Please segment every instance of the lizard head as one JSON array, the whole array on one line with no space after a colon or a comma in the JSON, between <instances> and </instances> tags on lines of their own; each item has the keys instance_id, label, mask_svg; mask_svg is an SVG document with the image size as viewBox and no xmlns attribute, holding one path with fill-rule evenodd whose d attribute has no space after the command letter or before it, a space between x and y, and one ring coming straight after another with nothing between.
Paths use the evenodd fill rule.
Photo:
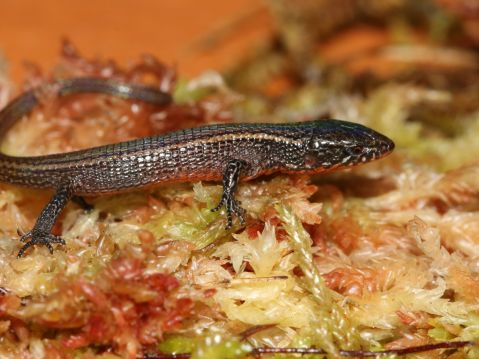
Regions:
<instances>
[{"instance_id":1,"label":"lizard head","mask_svg":"<svg viewBox=\"0 0 479 359\"><path fill-rule=\"evenodd\" d=\"M395 146L393 141L387 137L371 129L360 124L350 122L335 120L319 120L304 123L304 129L301 141L303 149L303 163L296 168L296 171L310 172L319 172L351 166L369 162L383 157L391 153Z\"/></svg>"}]
</instances>

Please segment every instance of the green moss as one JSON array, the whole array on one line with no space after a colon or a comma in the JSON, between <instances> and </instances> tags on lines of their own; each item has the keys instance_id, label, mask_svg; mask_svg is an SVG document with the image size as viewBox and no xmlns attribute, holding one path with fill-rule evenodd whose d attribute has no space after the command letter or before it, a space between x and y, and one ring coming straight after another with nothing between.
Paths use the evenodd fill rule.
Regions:
<instances>
[{"instance_id":1,"label":"green moss","mask_svg":"<svg viewBox=\"0 0 479 359\"><path fill-rule=\"evenodd\" d=\"M428 335L432 338L439 341L445 341L450 340L454 337L444 328L442 327L438 327L436 328L431 329L428 331Z\"/></svg>"},{"instance_id":2,"label":"green moss","mask_svg":"<svg viewBox=\"0 0 479 359\"><path fill-rule=\"evenodd\" d=\"M252 349L250 345L242 343L236 340L229 339L225 339L218 335L214 335L206 338L203 342L200 343L192 353L191 359L239 359L246 358L251 353Z\"/></svg>"},{"instance_id":3,"label":"green moss","mask_svg":"<svg viewBox=\"0 0 479 359\"><path fill-rule=\"evenodd\" d=\"M171 336L166 339L158 344L158 350L163 353L172 353L170 354L179 353L190 353L194 350L197 345L197 338L191 338L183 336Z\"/></svg>"},{"instance_id":4,"label":"green moss","mask_svg":"<svg viewBox=\"0 0 479 359\"><path fill-rule=\"evenodd\" d=\"M467 353L466 359L474 359L479 358L479 348L473 347Z\"/></svg>"},{"instance_id":5,"label":"green moss","mask_svg":"<svg viewBox=\"0 0 479 359\"><path fill-rule=\"evenodd\" d=\"M187 85L189 85L189 81L185 78L181 78L177 83L173 93L174 102L180 104L188 103L192 103L200 100L206 96L212 93L212 89L208 87L199 87L191 88Z\"/></svg>"},{"instance_id":6,"label":"green moss","mask_svg":"<svg viewBox=\"0 0 479 359\"><path fill-rule=\"evenodd\" d=\"M234 339L228 339L224 338L219 335L211 335L201 339L197 338L191 338L180 336L173 336L168 338L158 345L158 350L163 353L169 353L173 354L184 353L191 353L191 359L239 359L246 358L252 351L252 347L249 345Z\"/></svg>"},{"instance_id":7,"label":"green moss","mask_svg":"<svg viewBox=\"0 0 479 359\"><path fill-rule=\"evenodd\" d=\"M465 326L460 335L460 339L462 340L473 341L478 341L479 339L479 315L476 310L475 312L470 312L468 316L468 320Z\"/></svg>"},{"instance_id":8,"label":"green moss","mask_svg":"<svg viewBox=\"0 0 479 359\"><path fill-rule=\"evenodd\" d=\"M314 263L311 248L312 242L310 237L298 219L294 215L291 210L286 207L277 205L276 209L278 212L283 225L289 236L291 245L294 250L298 264L304 274L303 287L310 292L317 306L315 311L316 316L311 319L310 327L311 331L310 335L313 339L313 343L324 349L333 356L338 356L338 349L350 349L357 348L361 341L357 330L354 325L348 318L344 309L334 300L340 296L329 289L326 285L317 268Z\"/></svg>"},{"instance_id":9,"label":"green moss","mask_svg":"<svg viewBox=\"0 0 479 359\"><path fill-rule=\"evenodd\" d=\"M234 226L231 230L225 230L225 217L223 211L213 212L211 210L220 198L221 186L210 186L206 187L200 184L195 184L194 191L196 200L189 206L178 205L168 211L160 213L152 217L143 227L153 233L156 238L167 238L177 240L185 240L194 244L197 249L201 249L230 234L238 228Z\"/></svg>"},{"instance_id":10,"label":"green moss","mask_svg":"<svg viewBox=\"0 0 479 359\"><path fill-rule=\"evenodd\" d=\"M196 206L182 208L181 212L175 212L171 211L152 217L150 221L146 223L143 227L153 233L156 238L168 238L176 240L185 240L194 244L197 249L201 249L229 234L232 231L226 231L224 221L220 219L221 213L215 213L211 212L210 208L203 208L201 209Z\"/></svg>"}]
</instances>

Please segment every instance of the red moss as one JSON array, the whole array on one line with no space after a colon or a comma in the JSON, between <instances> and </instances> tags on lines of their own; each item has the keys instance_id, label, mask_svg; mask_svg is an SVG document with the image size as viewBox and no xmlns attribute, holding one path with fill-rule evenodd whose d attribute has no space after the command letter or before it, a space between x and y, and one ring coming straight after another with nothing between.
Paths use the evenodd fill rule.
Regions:
<instances>
[{"instance_id":1,"label":"red moss","mask_svg":"<svg viewBox=\"0 0 479 359\"><path fill-rule=\"evenodd\" d=\"M318 191L318 186L315 185L310 183L310 179L308 176L300 175L295 175L297 176L292 176L290 179L292 188L296 188L302 192L306 197L310 197Z\"/></svg>"},{"instance_id":2,"label":"red moss","mask_svg":"<svg viewBox=\"0 0 479 359\"><path fill-rule=\"evenodd\" d=\"M386 344L384 347L386 349L398 349L416 346L426 345L432 343L432 339L427 336L427 332L421 331L413 335L406 334L402 337ZM437 358L436 353L432 352L430 353L432 354L431 358ZM428 355L424 353L423 356Z\"/></svg>"},{"instance_id":3,"label":"red moss","mask_svg":"<svg viewBox=\"0 0 479 359\"><path fill-rule=\"evenodd\" d=\"M113 59L88 59L82 56L72 43L68 39L64 39L61 48L61 63L54 71L55 75L62 73L66 73L70 76L89 76L114 78L130 82L143 82L155 85L160 85L163 91L172 91L176 80L176 71L172 68L160 62L153 55L144 55L141 60L132 64L125 69L120 66Z\"/></svg>"},{"instance_id":4,"label":"red moss","mask_svg":"<svg viewBox=\"0 0 479 359\"><path fill-rule=\"evenodd\" d=\"M261 221L263 222L254 223L251 229L247 229L249 237L252 239L257 238L257 233L252 233L261 227L260 233L264 228L264 223L269 222L272 226L276 227L276 238L278 241L287 240L288 236L287 232L281 227L281 221L278 216L278 214L274 208L275 207L270 207L265 209L261 215Z\"/></svg>"},{"instance_id":5,"label":"red moss","mask_svg":"<svg viewBox=\"0 0 479 359\"><path fill-rule=\"evenodd\" d=\"M246 230L248 237L253 240L256 239L257 239L258 235L263 231L264 227L264 223L262 222L257 221L247 226Z\"/></svg>"},{"instance_id":6,"label":"red moss","mask_svg":"<svg viewBox=\"0 0 479 359\"><path fill-rule=\"evenodd\" d=\"M320 224L316 226L307 228L312 238L314 244L323 250L326 250L326 242L330 241L336 244L347 254L351 253L354 249L358 248L361 237L364 237L364 233L355 220L349 216L337 217L328 221L324 221Z\"/></svg>"},{"instance_id":7,"label":"red moss","mask_svg":"<svg viewBox=\"0 0 479 359\"><path fill-rule=\"evenodd\" d=\"M215 288L208 288L210 289L206 289L203 293L205 298L209 298L214 296L217 292L217 289Z\"/></svg>"},{"instance_id":8,"label":"red moss","mask_svg":"<svg viewBox=\"0 0 479 359\"><path fill-rule=\"evenodd\" d=\"M45 358L54 359L62 359L70 357L66 354L64 349L58 342L49 340L44 340L44 344ZM89 357L87 353L83 358L85 359L89 359L94 356Z\"/></svg>"},{"instance_id":9,"label":"red moss","mask_svg":"<svg viewBox=\"0 0 479 359\"><path fill-rule=\"evenodd\" d=\"M293 274L297 277L302 278L300 277L304 277L304 273L300 267L294 267L293 270Z\"/></svg>"},{"instance_id":10,"label":"red moss","mask_svg":"<svg viewBox=\"0 0 479 359\"><path fill-rule=\"evenodd\" d=\"M457 299L461 299L468 303L477 303L477 299L479 296L479 279L472 271L467 269L468 268L456 265L452 265L449 269L446 279L447 284L450 289L454 290L455 295Z\"/></svg>"},{"instance_id":11,"label":"red moss","mask_svg":"<svg viewBox=\"0 0 479 359\"><path fill-rule=\"evenodd\" d=\"M19 320L12 320L10 327L11 331L15 334L19 341L23 343L27 343L29 341L30 337L30 332L29 330L23 322Z\"/></svg>"},{"instance_id":12,"label":"red moss","mask_svg":"<svg viewBox=\"0 0 479 359\"><path fill-rule=\"evenodd\" d=\"M328 236L327 234L326 227L323 222L319 225L315 226L305 226L306 231L307 230L310 235L313 242L313 245L318 248L320 252L326 252L327 248L327 240Z\"/></svg>"},{"instance_id":13,"label":"red moss","mask_svg":"<svg viewBox=\"0 0 479 359\"><path fill-rule=\"evenodd\" d=\"M181 298L177 300L175 308L171 311L167 313L163 323L163 329L166 331L171 331L178 328L184 318L190 314L193 307L193 301L188 298Z\"/></svg>"},{"instance_id":14,"label":"red moss","mask_svg":"<svg viewBox=\"0 0 479 359\"><path fill-rule=\"evenodd\" d=\"M261 214L261 219L264 223L265 222L269 221L273 226L278 226L280 223L281 225L281 220L279 219L277 211L273 208L275 207L267 207Z\"/></svg>"},{"instance_id":15,"label":"red moss","mask_svg":"<svg viewBox=\"0 0 479 359\"><path fill-rule=\"evenodd\" d=\"M18 296L9 294L5 295L0 296L0 318L6 315L8 312L13 311L17 309L21 306L21 300Z\"/></svg>"},{"instance_id":16,"label":"red moss","mask_svg":"<svg viewBox=\"0 0 479 359\"><path fill-rule=\"evenodd\" d=\"M419 329L429 329L432 327L429 323L430 316L427 313L423 312L398 311L397 311L396 313L401 321L403 323L408 326L412 326Z\"/></svg>"},{"instance_id":17,"label":"red moss","mask_svg":"<svg viewBox=\"0 0 479 359\"><path fill-rule=\"evenodd\" d=\"M189 298L177 298L172 297L173 292L179 285L178 281L172 276L164 274L145 275L140 272L138 262L134 260L123 259L114 262L109 267L107 274L111 287L106 290L92 284L81 284L87 298L93 306L90 310L88 321L78 332L65 338L62 343L69 348L76 348L94 344L103 344L112 345L121 351L155 343L161 339L164 332L173 330L178 328L184 318L191 314L193 303ZM152 297L144 299L135 297L138 293L128 293L127 290L136 290L141 291L152 291Z\"/></svg>"},{"instance_id":18,"label":"red moss","mask_svg":"<svg viewBox=\"0 0 479 359\"><path fill-rule=\"evenodd\" d=\"M365 269L349 268L338 268L322 276L323 277L327 286L331 289L345 295L356 295L361 296L366 292L376 292L384 289L385 279L387 277L387 273L379 272L379 270L366 268Z\"/></svg>"},{"instance_id":19,"label":"red moss","mask_svg":"<svg viewBox=\"0 0 479 359\"><path fill-rule=\"evenodd\" d=\"M257 239L259 234L263 232L265 224L266 223L262 222L258 221L253 223L246 228L246 231L248 235L249 239L253 240ZM280 228L280 222L279 218L275 217L270 220L271 225L275 226L276 228L276 238L279 242L280 241L287 239L288 234L287 233L281 226Z\"/></svg>"},{"instance_id":20,"label":"red moss","mask_svg":"<svg viewBox=\"0 0 479 359\"><path fill-rule=\"evenodd\" d=\"M81 278L61 278L58 292L43 300L32 300L21 308L19 298L12 295L0 296L0 318L10 320L10 330L22 342L27 342L30 336L30 326L36 324L48 330L56 329L62 339L58 342L66 350L94 345L98 346L109 347L130 357L136 356L142 347L156 343L161 340L165 332L171 332L180 328L184 319L191 316L194 304L190 298L179 298L177 292L180 284L176 278L169 274L159 273L149 274L145 273L145 259L126 255L114 260L91 281ZM35 312L44 304L45 310L41 315L35 314L29 318L22 313L29 313L29 305L33 306ZM51 347L52 353L57 349L55 345Z\"/></svg>"},{"instance_id":21,"label":"red moss","mask_svg":"<svg viewBox=\"0 0 479 359\"><path fill-rule=\"evenodd\" d=\"M145 251L149 251L149 252L154 249L155 239L154 234L147 230L141 230L139 231L138 232L138 237L141 243L142 249Z\"/></svg>"},{"instance_id":22,"label":"red moss","mask_svg":"<svg viewBox=\"0 0 479 359\"><path fill-rule=\"evenodd\" d=\"M34 152L29 154L44 154L54 152L65 152L160 134L211 122L228 122L232 120L232 113L228 110L231 99L226 95L212 96L190 104L172 104L160 107L138 101L126 101L106 95L94 94L80 94L58 99L54 87L39 94L43 106L35 110L32 116L38 122L42 122L41 129L37 139L33 139L31 146ZM88 59L82 56L70 42L64 41L62 48L61 61L50 73L44 73L34 65L30 64L30 75L26 88L31 88L60 79L75 77L99 77L130 83L146 84L170 93L175 89L176 71L157 60L154 56L146 55L124 68L111 59ZM138 213L143 220L147 220L150 213ZM45 115L35 116L36 112Z\"/></svg>"},{"instance_id":23,"label":"red moss","mask_svg":"<svg viewBox=\"0 0 479 359\"><path fill-rule=\"evenodd\" d=\"M281 228L278 228L276 232L276 237L277 241L281 241L289 239L288 238L288 234L285 229Z\"/></svg>"},{"instance_id":24,"label":"red moss","mask_svg":"<svg viewBox=\"0 0 479 359\"><path fill-rule=\"evenodd\" d=\"M70 42L65 40L62 49L62 62L57 71L66 72L71 76L88 76L114 78L121 81L145 84L158 87L163 91L171 93L175 87L177 75L175 69L159 61L155 56L148 54L144 55L137 61L125 68L120 67L114 60L85 59ZM200 124L213 121L218 122L231 121L232 117L229 111L225 111L225 103L220 99L206 99L194 104L173 104L159 112L154 111L154 107L143 105L137 108L144 113L138 113L140 118L148 118L148 122L141 126L136 126L137 129L147 128L150 133L136 134L136 137L142 137L156 133L164 133L183 128L195 127ZM216 103L211 105L212 100Z\"/></svg>"},{"instance_id":25,"label":"red moss","mask_svg":"<svg viewBox=\"0 0 479 359\"><path fill-rule=\"evenodd\" d=\"M85 282L80 279L75 283L83 293L87 300L88 300L99 309L107 308L108 304L108 299L106 295L95 285L90 283Z\"/></svg>"}]
</instances>

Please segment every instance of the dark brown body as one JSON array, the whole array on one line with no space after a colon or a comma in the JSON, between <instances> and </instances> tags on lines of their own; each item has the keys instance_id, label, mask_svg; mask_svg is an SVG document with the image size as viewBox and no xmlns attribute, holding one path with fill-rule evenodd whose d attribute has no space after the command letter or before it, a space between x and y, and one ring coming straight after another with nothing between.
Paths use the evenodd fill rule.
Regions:
<instances>
[{"instance_id":1,"label":"dark brown body","mask_svg":"<svg viewBox=\"0 0 479 359\"><path fill-rule=\"evenodd\" d=\"M303 163L304 153L303 138L311 127L317 126L318 122L279 125L265 124L214 125L172 133L162 136L151 137L67 153L33 157L11 157L0 154L0 181L24 186L40 188L56 188L63 183L72 182L74 194L93 195L125 191L158 183L202 180L211 181L221 181L228 162L234 159L242 161L246 164L242 171L241 178L252 178L266 173L300 171L300 169L285 165L285 160L292 165L302 166L303 172L308 170ZM318 172L330 169L334 166L329 164L321 166L316 166L309 171Z\"/></svg>"},{"instance_id":2,"label":"dark brown body","mask_svg":"<svg viewBox=\"0 0 479 359\"><path fill-rule=\"evenodd\" d=\"M293 173L316 173L354 165L380 158L390 152L394 145L388 138L359 124L335 120L320 120L291 124L241 124L213 125L180 131L160 136L151 137L73 152L33 157L16 157L0 154L0 181L31 187L57 189L56 194L42 212L33 230L21 238L32 238L20 251L19 256L32 244L45 244L51 249L51 243L63 243L59 237L51 236L50 231L56 218L72 196L121 192L163 183L207 180L212 181L223 180L224 194L217 209L224 205L227 211L228 227L232 225L232 213L237 214L242 220L244 212L235 201L234 194L238 181L276 172ZM171 100L169 95L148 87L120 84L104 80L84 78L63 81L55 85L60 96L81 92L94 92L150 102L162 106L168 105ZM29 113L38 102L34 91L25 94L15 100L0 113L0 135L4 134L17 119Z\"/></svg>"}]
</instances>

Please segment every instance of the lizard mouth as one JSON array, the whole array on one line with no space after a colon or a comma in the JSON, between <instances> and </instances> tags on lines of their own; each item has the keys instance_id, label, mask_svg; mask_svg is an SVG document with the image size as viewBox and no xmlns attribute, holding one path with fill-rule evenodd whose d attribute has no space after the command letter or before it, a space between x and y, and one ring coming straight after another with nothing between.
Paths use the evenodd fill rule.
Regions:
<instances>
[{"instance_id":1,"label":"lizard mouth","mask_svg":"<svg viewBox=\"0 0 479 359\"><path fill-rule=\"evenodd\" d=\"M343 161L343 165L350 166L359 165L357 164L365 163L380 159L388 155L393 151L395 147L395 143L390 139L386 136L380 135L381 137L374 145L370 147L366 147L359 153L346 157Z\"/></svg>"}]
</instances>

